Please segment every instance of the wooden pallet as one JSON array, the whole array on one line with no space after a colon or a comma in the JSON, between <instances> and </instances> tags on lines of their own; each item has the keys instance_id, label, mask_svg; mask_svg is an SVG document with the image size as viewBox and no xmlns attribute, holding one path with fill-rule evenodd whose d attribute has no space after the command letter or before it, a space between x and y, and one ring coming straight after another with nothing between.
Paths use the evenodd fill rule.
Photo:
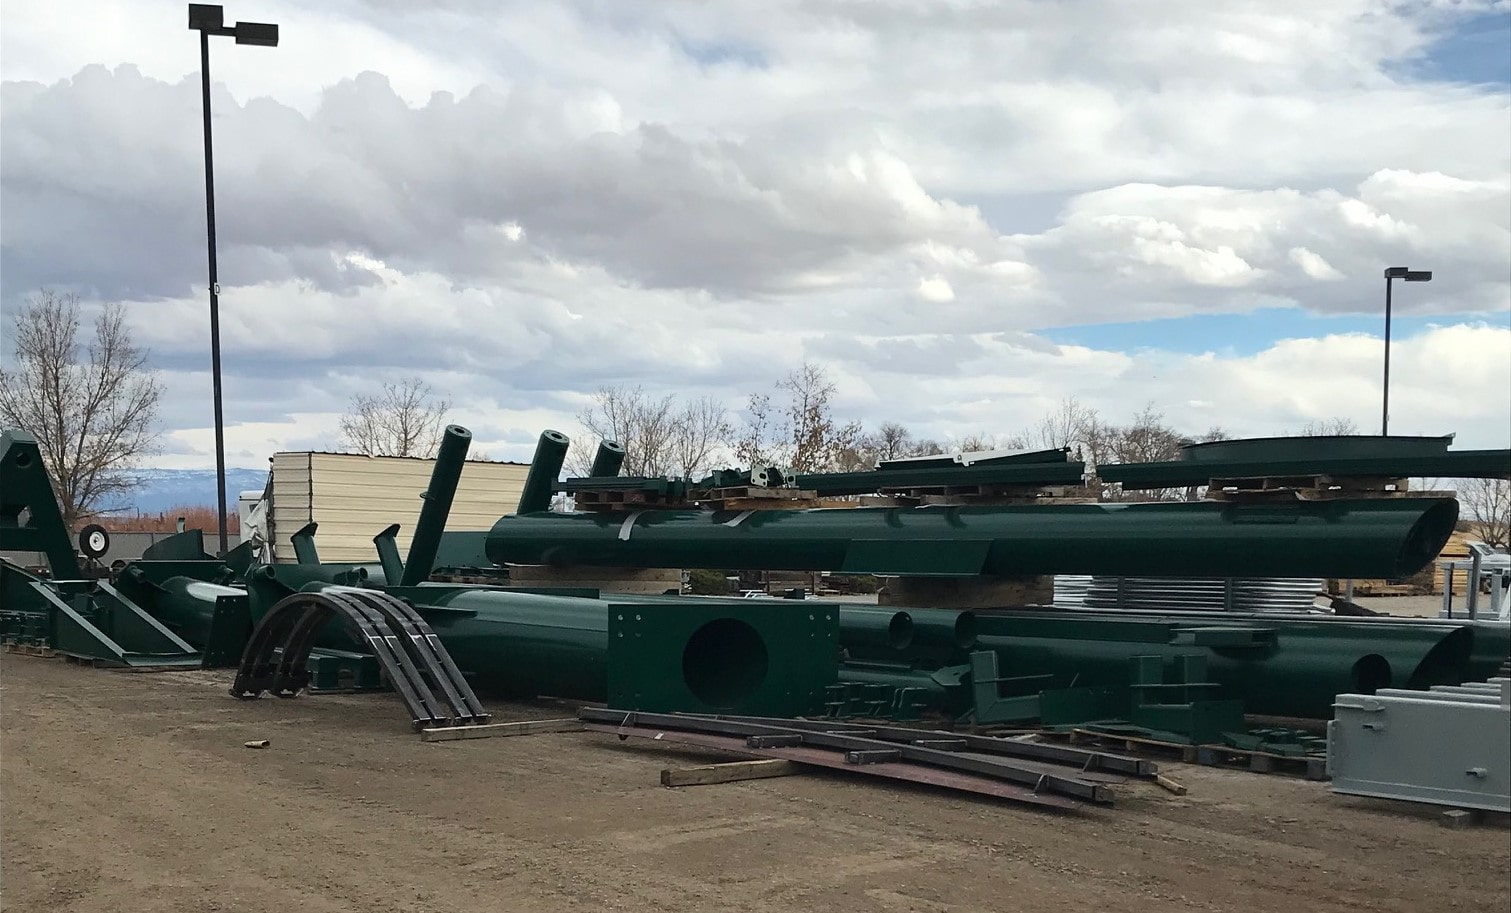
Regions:
<instances>
[{"instance_id":1,"label":"wooden pallet","mask_svg":"<svg viewBox=\"0 0 1511 913\"><path fill-rule=\"evenodd\" d=\"M53 657L59 655L56 651L49 647L45 646L12 642L4 642L3 647L3 652L24 655L44 657Z\"/></svg>"},{"instance_id":2,"label":"wooden pallet","mask_svg":"<svg viewBox=\"0 0 1511 913\"><path fill-rule=\"evenodd\" d=\"M822 506L816 491L784 487L737 486L709 490L698 495L697 500L701 505L718 510L790 510L809 509Z\"/></svg>"},{"instance_id":3,"label":"wooden pallet","mask_svg":"<svg viewBox=\"0 0 1511 913\"><path fill-rule=\"evenodd\" d=\"M574 501L578 510L590 512L620 512L659 509L686 509L694 506L687 498L640 490L624 489L620 490L580 491L574 493Z\"/></svg>"},{"instance_id":4,"label":"wooden pallet","mask_svg":"<svg viewBox=\"0 0 1511 913\"><path fill-rule=\"evenodd\" d=\"M1114 748L1135 756L1178 757L1182 762L1216 767L1245 768L1253 772L1299 774L1310 780L1327 780L1325 758L1312 755L1294 756L1242 749L1221 745L1191 745L1144 738L1104 733L1092 730L1074 729L1067 731L1044 730L1041 735L1067 739L1071 743Z\"/></svg>"}]
</instances>

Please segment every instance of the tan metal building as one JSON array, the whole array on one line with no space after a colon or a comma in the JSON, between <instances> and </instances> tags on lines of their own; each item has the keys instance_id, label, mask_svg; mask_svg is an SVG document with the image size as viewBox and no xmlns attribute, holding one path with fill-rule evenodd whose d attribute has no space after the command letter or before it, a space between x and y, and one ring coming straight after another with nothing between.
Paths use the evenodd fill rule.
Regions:
<instances>
[{"instance_id":1,"label":"tan metal building","mask_svg":"<svg viewBox=\"0 0 1511 913\"><path fill-rule=\"evenodd\" d=\"M273 544L274 558L277 563L294 563L294 551L289 537L312 520L320 525L315 539L322 561L376 563L377 557L372 538L393 522L401 525L397 541L403 555L407 550L434 464L430 459L319 452L280 452L273 455L267 537ZM523 463L468 461L464 468L446 527L448 531L487 531L502 515L515 511L529 467Z\"/></svg>"}]
</instances>

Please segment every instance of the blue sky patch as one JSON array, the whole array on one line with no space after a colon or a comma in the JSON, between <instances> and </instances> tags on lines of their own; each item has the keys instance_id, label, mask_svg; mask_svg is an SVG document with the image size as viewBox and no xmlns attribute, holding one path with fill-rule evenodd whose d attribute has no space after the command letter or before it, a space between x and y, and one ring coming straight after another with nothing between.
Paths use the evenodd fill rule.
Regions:
<instances>
[{"instance_id":1,"label":"blue sky patch","mask_svg":"<svg viewBox=\"0 0 1511 913\"><path fill-rule=\"evenodd\" d=\"M1383 315L1314 316L1300 309L1272 308L1241 314L1216 314L1134 322L1059 327L1037 331L1038 335L1059 344L1083 346L1100 350L1120 351L1157 350L1190 354L1210 352L1247 357L1272 347L1276 341L1289 338L1315 338L1334 334L1361 333L1383 337ZM1392 336L1397 339L1416 334L1433 326L1486 323L1485 314L1439 314L1425 315L1392 315Z\"/></svg>"}]
</instances>

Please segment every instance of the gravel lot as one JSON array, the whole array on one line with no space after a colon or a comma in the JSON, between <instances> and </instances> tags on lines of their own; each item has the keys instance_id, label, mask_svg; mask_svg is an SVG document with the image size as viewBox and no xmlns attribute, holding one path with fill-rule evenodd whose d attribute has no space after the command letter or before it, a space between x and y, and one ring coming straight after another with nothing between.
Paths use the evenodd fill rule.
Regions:
<instances>
[{"instance_id":1,"label":"gravel lot","mask_svg":"<svg viewBox=\"0 0 1511 913\"><path fill-rule=\"evenodd\" d=\"M729 758L580 733L426 744L409 732L396 699L388 695L323 695L242 703L226 696L227 672L120 673L73 666L60 660L8 655L0 659L0 906L13 911L765 911L1159 911L1511 911L1511 834L1502 823L1461 830L1439 828L1434 811L1331 795L1323 783L1168 763L1163 770L1190 789L1180 798L1143 783L1125 784L1115 808L1056 815L922 788L882 786L834 775L811 775L673 790L658 786L659 770ZM560 704L494 704L499 720L566 716ZM267 750L246 750L245 740L271 739Z\"/></svg>"}]
</instances>

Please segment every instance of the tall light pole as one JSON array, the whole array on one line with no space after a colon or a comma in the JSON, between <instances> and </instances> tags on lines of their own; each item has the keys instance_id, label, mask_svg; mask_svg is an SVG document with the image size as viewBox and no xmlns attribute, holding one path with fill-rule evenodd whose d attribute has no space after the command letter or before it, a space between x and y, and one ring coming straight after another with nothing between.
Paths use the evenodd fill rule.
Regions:
<instances>
[{"instance_id":1,"label":"tall light pole","mask_svg":"<svg viewBox=\"0 0 1511 913\"><path fill-rule=\"evenodd\" d=\"M218 306L219 291L216 247L209 58L209 39L212 35L233 37L236 43L274 47L278 42L278 28L276 24L241 22L230 26L224 25L223 6L191 3L188 7L188 28L200 32L207 229L209 304L217 477L218 530L220 554L228 553L227 517L222 395Z\"/></svg>"},{"instance_id":2,"label":"tall light pole","mask_svg":"<svg viewBox=\"0 0 1511 913\"><path fill-rule=\"evenodd\" d=\"M1406 267L1392 267L1384 269L1384 276L1386 285L1385 308L1384 362L1381 437L1388 435L1390 360L1392 300L1392 284L1395 279L1401 279L1408 282L1421 282L1432 281L1432 271L1411 270Z\"/></svg>"}]
</instances>

